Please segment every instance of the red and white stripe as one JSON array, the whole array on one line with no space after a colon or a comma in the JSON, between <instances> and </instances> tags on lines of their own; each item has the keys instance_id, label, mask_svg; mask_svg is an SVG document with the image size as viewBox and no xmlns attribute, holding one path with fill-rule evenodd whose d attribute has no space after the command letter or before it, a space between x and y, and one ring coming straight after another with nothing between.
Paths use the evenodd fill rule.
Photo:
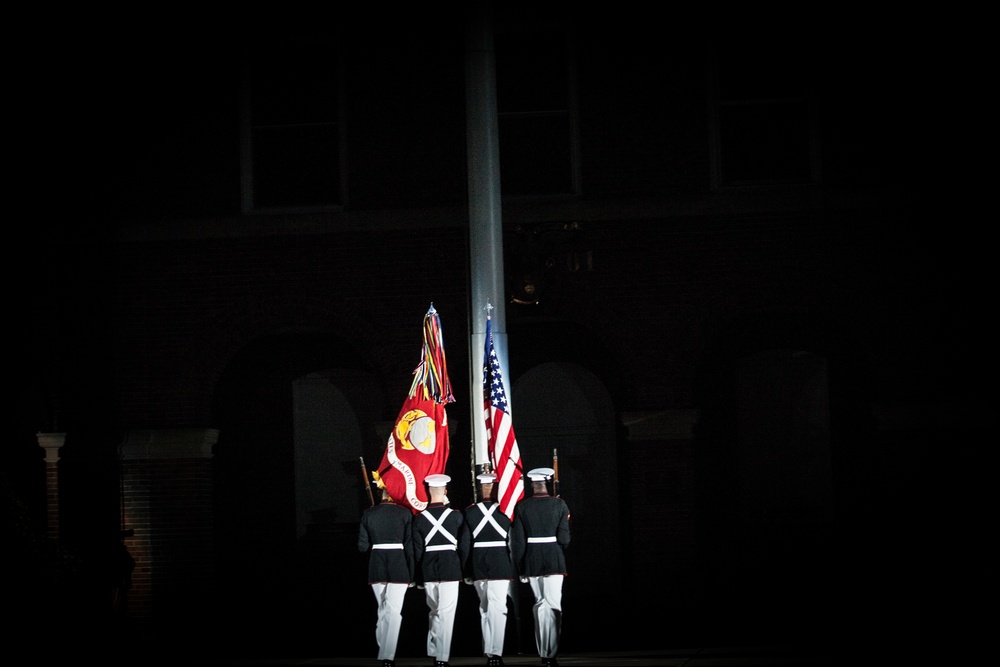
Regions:
<instances>
[{"instance_id":1,"label":"red and white stripe","mask_svg":"<svg viewBox=\"0 0 1000 667\"><path fill-rule=\"evenodd\" d=\"M488 438L488 445L497 479L497 496L500 509L510 518L513 513L515 504L524 497L524 485L521 467L521 458L510 415L498 408L494 408L491 401L487 400L485 404L485 414Z\"/></svg>"}]
</instances>

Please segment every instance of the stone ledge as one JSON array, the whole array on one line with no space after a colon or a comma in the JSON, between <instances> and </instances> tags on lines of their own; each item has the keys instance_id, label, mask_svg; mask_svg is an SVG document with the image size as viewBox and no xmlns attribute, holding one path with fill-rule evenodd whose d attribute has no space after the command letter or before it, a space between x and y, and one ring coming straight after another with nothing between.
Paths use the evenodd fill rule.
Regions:
<instances>
[{"instance_id":1,"label":"stone ledge","mask_svg":"<svg viewBox=\"0 0 1000 667\"><path fill-rule=\"evenodd\" d=\"M678 410L644 411L621 413L621 421L626 430L628 440L633 441L658 440L685 440L694 438L694 427L699 417L699 411L695 409L682 409Z\"/></svg>"},{"instance_id":2,"label":"stone ledge","mask_svg":"<svg viewBox=\"0 0 1000 667\"><path fill-rule=\"evenodd\" d=\"M218 429L202 428L184 428L182 429L138 430L128 432L121 448L122 459L128 460L196 458L211 458L214 445L217 441L219 433Z\"/></svg>"}]
</instances>

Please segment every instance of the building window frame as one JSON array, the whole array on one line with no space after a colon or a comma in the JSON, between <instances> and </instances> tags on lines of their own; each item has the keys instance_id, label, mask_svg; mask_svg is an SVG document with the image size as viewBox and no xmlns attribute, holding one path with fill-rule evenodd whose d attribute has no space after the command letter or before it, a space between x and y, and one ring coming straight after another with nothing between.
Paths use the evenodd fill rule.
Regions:
<instances>
[{"instance_id":1,"label":"building window frame","mask_svg":"<svg viewBox=\"0 0 1000 667\"><path fill-rule=\"evenodd\" d=\"M710 185L713 190L768 186L818 185L822 179L820 128L815 80L816 72L805 46L793 40L769 39L763 36L742 35L709 41L707 62L710 168ZM795 69L795 84L775 84L774 80L787 73L781 71L782 62L775 52L783 53L785 66ZM748 72L756 65L760 80L755 82L753 74L736 84L732 82L732 71L737 65ZM756 144L771 138L774 151L759 147L760 161L748 156Z\"/></svg>"},{"instance_id":2,"label":"building window frame","mask_svg":"<svg viewBox=\"0 0 1000 667\"><path fill-rule=\"evenodd\" d=\"M568 23L550 22L538 24L508 24L498 28L494 34L497 86L497 110L502 190L503 198L509 200L579 197L582 191L576 41ZM559 44L565 47L546 52L538 50L548 59L548 63L533 61L541 72L547 67L549 74L561 68L565 73L565 96L551 94L555 87L549 87L534 97L527 95L512 101L510 94L513 71L523 83L524 70L518 70L530 53L526 47L514 60L504 45L519 39L523 45ZM552 155L565 150L566 163L558 178L565 185L532 191L526 184L532 177L519 169L531 163L531 169L549 172L538 159L538 144L531 142L532 136L546 142L560 135L565 139L564 145L552 144ZM531 86L521 86L521 95Z\"/></svg>"},{"instance_id":3,"label":"building window frame","mask_svg":"<svg viewBox=\"0 0 1000 667\"><path fill-rule=\"evenodd\" d=\"M263 87L256 85L257 64L267 57L260 46L248 49L244 54L241 70L240 101L240 160L241 210L244 215L343 211L348 204L347 169L347 120L346 115L343 40L334 37L326 39L307 38L291 43L267 44L268 52L288 56L297 52L299 57L314 60L302 60L308 67L327 74L332 82L329 89L316 85L316 95L334 98L325 100L326 106L322 114L310 116L303 105L303 116L264 120L256 112L263 107L263 99L257 99ZM325 159L328 172L336 172L323 187L327 195L310 194L314 201L296 200L296 195L286 195L287 201L277 201L281 196L267 196L264 182L266 167L273 168L277 161L270 163L261 155L267 144L261 137L266 133L283 134L290 140L296 135L303 139L302 145L310 144L314 159ZM322 59L329 56L329 69L322 68ZM275 141L271 145L280 149L284 141ZM330 149L323 153L324 143Z\"/></svg>"}]
</instances>

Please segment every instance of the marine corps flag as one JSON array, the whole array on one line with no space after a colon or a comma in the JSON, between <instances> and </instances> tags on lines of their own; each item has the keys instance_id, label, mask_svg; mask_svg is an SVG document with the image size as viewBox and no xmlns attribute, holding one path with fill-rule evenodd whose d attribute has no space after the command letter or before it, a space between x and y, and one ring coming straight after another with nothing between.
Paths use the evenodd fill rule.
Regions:
<instances>
[{"instance_id":1,"label":"marine corps flag","mask_svg":"<svg viewBox=\"0 0 1000 667\"><path fill-rule=\"evenodd\" d=\"M446 405L454 400L447 371L440 322L433 303L424 318L422 359L414 372L414 380L388 439L387 446L378 471L372 474L381 487L385 487L394 501L416 513L426 508L428 501L423 482L426 476L444 472L450 450Z\"/></svg>"}]
</instances>

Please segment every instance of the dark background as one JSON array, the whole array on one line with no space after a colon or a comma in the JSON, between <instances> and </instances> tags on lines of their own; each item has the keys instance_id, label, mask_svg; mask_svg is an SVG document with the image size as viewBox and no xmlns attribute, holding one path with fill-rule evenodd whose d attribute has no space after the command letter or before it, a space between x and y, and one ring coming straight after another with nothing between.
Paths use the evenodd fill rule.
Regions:
<instances>
[{"instance_id":1,"label":"dark background","mask_svg":"<svg viewBox=\"0 0 1000 667\"><path fill-rule=\"evenodd\" d=\"M518 406L517 381L540 364L565 361L589 369L612 397L617 491L612 503L602 494L602 466L580 455L565 494L585 508L615 505L623 518L584 539L581 584L567 580L566 645L572 650L769 634L849 644L896 627L937 635L945 632L933 577L944 535L959 531L941 512L942 488L951 484L953 451L981 441L986 418L988 235L977 207L979 166L967 159L975 52L954 42L948 23L837 11L737 17L723 12L647 14L627 5L610 12L504 9L498 27L568 25L576 58L580 191L504 197L503 222L511 394ZM287 596L293 546L281 538L289 457L275 442L288 441L285 382L315 368L365 371L381 401L368 407L365 456L374 463L384 445L375 428L396 416L419 350L419 321L431 301L442 315L457 406L452 473L462 480L468 431L469 280L463 19L386 11L252 20L245 17L141 16L111 30L91 15L59 42L57 67L39 53L23 52L21 198L26 202L14 248L16 406L3 465L23 576L17 592L27 611L46 613L55 590L78 621L102 607L120 520L117 447L127 431L195 426L220 429L216 495L221 599L192 600L190 610L142 629L159 638L219 610L211 631L224 651L241 644L254 654L296 645L374 655L369 635L374 612L349 524L334 536L336 559L314 564L324 579ZM240 206L240 64L255 56L277 63L306 38L342 48L347 200L334 207L243 212ZM741 427L736 371L748 359L777 350L803 350L827 363L834 516L827 521L771 519L755 531L740 523ZM790 81L811 89L820 172L808 173L800 145L766 140L774 117L721 128L723 176L713 180L713 84L768 100ZM37 432L67 432L60 472L61 553L38 537L44 524L44 486ZM552 152L530 136L507 140L501 178L514 191L539 183L556 192L569 181L535 165ZM497 54L500 106L547 85L548 73L512 40ZM646 442L629 433L626 416L663 411L697 415L681 445L662 433ZM616 552L620 600L587 598L604 547ZM411 596L404 645L415 655L423 651L422 600ZM286 99L316 77L316 61L297 61L276 97ZM236 534L260 529L264 549L248 559ZM460 621L462 650L476 653L477 626ZM538 303L522 305L526 281L535 285ZM236 469L225 448L247 451ZM734 66L712 78L714 58ZM140 631L127 623L113 628L123 636Z\"/></svg>"}]
</instances>

